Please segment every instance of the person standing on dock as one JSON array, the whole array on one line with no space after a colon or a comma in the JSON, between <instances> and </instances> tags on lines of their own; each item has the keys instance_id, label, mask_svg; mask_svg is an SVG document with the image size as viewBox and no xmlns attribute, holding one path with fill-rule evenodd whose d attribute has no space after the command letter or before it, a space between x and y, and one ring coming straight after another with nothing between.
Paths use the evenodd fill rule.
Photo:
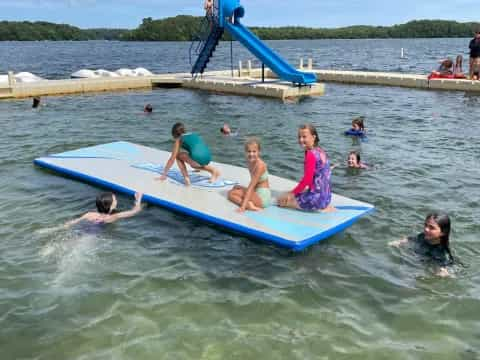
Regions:
<instances>
[{"instance_id":1,"label":"person standing on dock","mask_svg":"<svg viewBox=\"0 0 480 360\"><path fill-rule=\"evenodd\" d=\"M480 30L476 30L475 37L471 40L469 45L470 53L470 59L469 78L473 80L478 80L480 75L479 73L480 69Z\"/></svg>"},{"instance_id":2,"label":"person standing on dock","mask_svg":"<svg viewBox=\"0 0 480 360\"><path fill-rule=\"evenodd\" d=\"M211 20L213 16L213 0L205 0L204 5L204 10L206 11L206 15L209 20Z\"/></svg>"}]
</instances>

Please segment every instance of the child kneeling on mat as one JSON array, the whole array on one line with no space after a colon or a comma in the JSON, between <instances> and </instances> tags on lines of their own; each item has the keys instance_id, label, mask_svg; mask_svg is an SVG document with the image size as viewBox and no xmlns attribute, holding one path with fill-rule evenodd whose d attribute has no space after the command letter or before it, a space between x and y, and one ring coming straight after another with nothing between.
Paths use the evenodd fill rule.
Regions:
<instances>
[{"instance_id":1,"label":"child kneeling on mat","mask_svg":"<svg viewBox=\"0 0 480 360\"><path fill-rule=\"evenodd\" d=\"M271 192L269 187L267 167L265 163L260 157L260 153L261 147L260 143L256 138L251 138L245 144L245 153L251 178L250 182L247 188L237 185L232 188L228 194L228 199L238 205L239 205L238 212L243 212L247 210L257 211L267 207L271 204Z\"/></svg>"},{"instance_id":2,"label":"child kneeling on mat","mask_svg":"<svg viewBox=\"0 0 480 360\"><path fill-rule=\"evenodd\" d=\"M209 164L211 160L211 154L208 147L200 136L193 132L187 133L184 124L178 121L172 128L172 136L175 141L172 150L171 155L164 168L161 176L155 179L164 181L166 179L168 172L176 160L185 181L185 185L188 186L191 184L190 178L187 170L186 163L196 170L205 170L211 174L210 182L213 183L216 181L220 174L218 170Z\"/></svg>"}]
</instances>

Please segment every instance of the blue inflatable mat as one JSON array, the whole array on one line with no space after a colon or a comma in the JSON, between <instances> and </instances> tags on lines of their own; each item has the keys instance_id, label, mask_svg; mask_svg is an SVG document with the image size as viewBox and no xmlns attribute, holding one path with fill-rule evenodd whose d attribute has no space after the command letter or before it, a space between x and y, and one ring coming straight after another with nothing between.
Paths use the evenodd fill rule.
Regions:
<instances>
[{"instance_id":1,"label":"blue inflatable mat","mask_svg":"<svg viewBox=\"0 0 480 360\"><path fill-rule=\"evenodd\" d=\"M209 174L190 172L192 186L187 187L183 185L183 178L176 164L168 173L168 181L161 181L157 179L170 155L169 152L159 150L127 142L114 142L65 152L35 159L35 164L62 174L115 191L133 195L136 191L144 193L144 201L183 213L201 220L221 226L239 233L295 250L301 250L341 231L350 226L361 217L375 209L372 205L335 194L331 198L336 211L327 213L317 212L304 212L272 206L261 211L238 213L236 205L227 200L227 194L234 184L247 186L250 180L248 169L226 164L212 163L221 172L221 178L215 183L209 183ZM273 195L291 190L297 183L270 174L269 181Z\"/></svg>"}]
</instances>

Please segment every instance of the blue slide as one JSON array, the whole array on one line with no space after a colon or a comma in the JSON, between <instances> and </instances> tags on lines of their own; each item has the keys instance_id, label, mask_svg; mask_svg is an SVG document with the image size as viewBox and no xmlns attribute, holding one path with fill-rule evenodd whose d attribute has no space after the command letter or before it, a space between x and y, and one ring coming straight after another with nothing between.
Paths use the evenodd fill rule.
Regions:
<instances>
[{"instance_id":1,"label":"blue slide","mask_svg":"<svg viewBox=\"0 0 480 360\"><path fill-rule=\"evenodd\" d=\"M236 40L240 42L254 55L276 74L277 74L280 79L299 84L312 84L317 81L315 73L308 73L299 71L294 68L281 57L272 50L247 28L242 25L237 19L234 23L225 22L224 27Z\"/></svg>"}]
</instances>

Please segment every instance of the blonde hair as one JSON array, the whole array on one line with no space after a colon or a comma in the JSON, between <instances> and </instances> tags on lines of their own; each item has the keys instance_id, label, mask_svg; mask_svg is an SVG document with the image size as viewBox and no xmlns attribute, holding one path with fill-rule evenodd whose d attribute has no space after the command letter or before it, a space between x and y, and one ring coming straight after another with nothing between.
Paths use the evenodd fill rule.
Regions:
<instances>
[{"instance_id":1,"label":"blonde hair","mask_svg":"<svg viewBox=\"0 0 480 360\"><path fill-rule=\"evenodd\" d=\"M261 145L259 139L255 137L251 137L246 140L244 146L245 151L249 150L248 149L248 146L252 145L256 145L259 151L261 151Z\"/></svg>"}]
</instances>

